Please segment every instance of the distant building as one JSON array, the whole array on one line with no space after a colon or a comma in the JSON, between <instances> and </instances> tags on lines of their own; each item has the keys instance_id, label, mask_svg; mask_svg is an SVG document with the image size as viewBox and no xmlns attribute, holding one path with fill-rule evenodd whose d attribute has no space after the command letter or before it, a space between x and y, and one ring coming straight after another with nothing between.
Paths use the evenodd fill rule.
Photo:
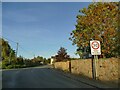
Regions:
<instances>
[{"instance_id":1,"label":"distant building","mask_svg":"<svg viewBox=\"0 0 120 90\"><path fill-rule=\"evenodd\" d=\"M40 62L40 64L44 64L44 62Z\"/></svg>"},{"instance_id":2,"label":"distant building","mask_svg":"<svg viewBox=\"0 0 120 90\"><path fill-rule=\"evenodd\" d=\"M51 64L52 64L56 61L55 56L51 56L50 63Z\"/></svg>"},{"instance_id":3,"label":"distant building","mask_svg":"<svg viewBox=\"0 0 120 90\"><path fill-rule=\"evenodd\" d=\"M53 64L54 59L52 58L51 57L50 64Z\"/></svg>"}]
</instances>

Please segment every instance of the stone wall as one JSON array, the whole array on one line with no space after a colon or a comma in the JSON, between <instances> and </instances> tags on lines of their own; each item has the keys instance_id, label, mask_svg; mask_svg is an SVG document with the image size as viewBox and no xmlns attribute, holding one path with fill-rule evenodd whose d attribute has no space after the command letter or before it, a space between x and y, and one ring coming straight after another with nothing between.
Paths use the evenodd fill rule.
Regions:
<instances>
[{"instance_id":1,"label":"stone wall","mask_svg":"<svg viewBox=\"0 0 120 90\"><path fill-rule=\"evenodd\" d=\"M69 71L69 61L65 62L58 62L54 63L54 67L58 69L64 70L65 71Z\"/></svg>"},{"instance_id":2,"label":"stone wall","mask_svg":"<svg viewBox=\"0 0 120 90\"><path fill-rule=\"evenodd\" d=\"M88 77L92 78L92 64L90 59L86 60L72 60L71 63L71 73L83 75Z\"/></svg>"},{"instance_id":3,"label":"stone wall","mask_svg":"<svg viewBox=\"0 0 120 90\"><path fill-rule=\"evenodd\" d=\"M99 59L96 64L96 68L97 72L96 71L97 75L97 79L103 81L109 82L110 81L114 83L118 83L118 81L120 77L118 66L118 63L119 59L117 58L110 58L108 59ZM86 59L82 60L71 60L71 69L71 73L76 74L87 76L87 77L92 78L92 60L90 59ZM65 62L57 62L53 65L55 65L55 68L61 69L67 71L69 71L70 69L69 70L70 66L69 61Z\"/></svg>"},{"instance_id":4,"label":"stone wall","mask_svg":"<svg viewBox=\"0 0 120 90\"><path fill-rule=\"evenodd\" d=\"M107 60L100 59L98 62L97 70L98 78L99 80L104 81L111 81L115 83L119 83L118 82L120 76L119 75L118 62L119 60L115 58L110 58L112 59L105 59Z\"/></svg>"}]
</instances>

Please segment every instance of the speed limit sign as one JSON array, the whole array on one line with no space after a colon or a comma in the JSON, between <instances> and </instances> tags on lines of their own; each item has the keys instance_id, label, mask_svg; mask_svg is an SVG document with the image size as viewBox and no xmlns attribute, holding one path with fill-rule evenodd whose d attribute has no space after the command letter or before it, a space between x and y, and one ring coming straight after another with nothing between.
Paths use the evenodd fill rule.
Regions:
<instances>
[{"instance_id":1,"label":"speed limit sign","mask_svg":"<svg viewBox=\"0 0 120 90\"><path fill-rule=\"evenodd\" d=\"M91 40L93 41L90 41L91 53L93 55L100 55L101 54L100 41L95 40Z\"/></svg>"}]
</instances>

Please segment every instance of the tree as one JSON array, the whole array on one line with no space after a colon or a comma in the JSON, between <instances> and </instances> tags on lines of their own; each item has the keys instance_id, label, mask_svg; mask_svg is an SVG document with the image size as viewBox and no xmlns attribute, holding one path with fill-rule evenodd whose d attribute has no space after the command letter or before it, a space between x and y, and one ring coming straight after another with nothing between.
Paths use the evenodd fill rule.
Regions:
<instances>
[{"instance_id":1,"label":"tree","mask_svg":"<svg viewBox=\"0 0 120 90\"><path fill-rule=\"evenodd\" d=\"M1 51L2 53L2 39L0 37L0 60L2 60Z\"/></svg>"},{"instance_id":2,"label":"tree","mask_svg":"<svg viewBox=\"0 0 120 90\"><path fill-rule=\"evenodd\" d=\"M118 6L118 2L111 2L107 3L100 2L96 3L93 3L88 6L88 8L84 8L79 11L80 13L81 14L77 15L77 20L76 29L72 31L70 39L73 43L74 46L76 44L78 48L82 48L89 47L90 45L90 40L99 40L101 42L102 54L107 57L118 56L116 55L120 54L116 48L120 48L119 42L118 44L117 42L119 41L117 33L118 33L118 16L120 12L119 13ZM88 51L90 52L90 48Z\"/></svg>"},{"instance_id":3,"label":"tree","mask_svg":"<svg viewBox=\"0 0 120 90\"><path fill-rule=\"evenodd\" d=\"M1 57L2 55L2 60L9 59L15 59L15 50L12 49L8 42L3 39L2 40L2 53Z\"/></svg>"},{"instance_id":4,"label":"tree","mask_svg":"<svg viewBox=\"0 0 120 90\"><path fill-rule=\"evenodd\" d=\"M58 50L56 57L55 55L56 61L61 61L68 60L70 58L69 54L68 56L66 51L68 50L63 47L59 47L61 48Z\"/></svg>"},{"instance_id":5,"label":"tree","mask_svg":"<svg viewBox=\"0 0 120 90\"><path fill-rule=\"evenodd\" d=\"M44 58L41 56L37 56L36 59L40 62L44 62Z\"/></svg>"},{"instance_id":6,"label":"tree","mask_svg":"<svg viewBox=\"0 0 120 90\"><path fill-rule=\"evenodd\" d=\"M24 58L22 56L18 56L20 57L17 57L17 64L22 65L24 65Z\"/></svg>"},{"instance_id":7,"label":"tree","mask_svg":"<svg viewBox=\"0 0 120 90\"><path fill-rule=\"evenodd\" d=\"M13 50L7 41L6 41L2 38L0 38L0 39L2 42L2 51L1 55L2 59L2 64L3 68L5 68L9 65L14 63L11 62L15 62L15 50Z\"/></svg>"}]
</instances>

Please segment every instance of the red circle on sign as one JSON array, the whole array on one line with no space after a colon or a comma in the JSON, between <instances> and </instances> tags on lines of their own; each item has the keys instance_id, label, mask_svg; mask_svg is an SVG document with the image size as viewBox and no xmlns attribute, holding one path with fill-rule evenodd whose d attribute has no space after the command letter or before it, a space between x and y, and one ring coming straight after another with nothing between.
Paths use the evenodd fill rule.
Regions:
<instances>
[{"instance_id":1,"label":"red circle on sign","mask_svg":"<svg viewBox=\"0 0 120 90\"><path fill-rule=\"evenodd\" d=\"M92 42L92 48L94 49L98 49L100 45L99 44L97 41L93 41L95 42ZM95 44L93 43L96 43L97 47L94 47Z\"/></svg>"}]
</instances>

